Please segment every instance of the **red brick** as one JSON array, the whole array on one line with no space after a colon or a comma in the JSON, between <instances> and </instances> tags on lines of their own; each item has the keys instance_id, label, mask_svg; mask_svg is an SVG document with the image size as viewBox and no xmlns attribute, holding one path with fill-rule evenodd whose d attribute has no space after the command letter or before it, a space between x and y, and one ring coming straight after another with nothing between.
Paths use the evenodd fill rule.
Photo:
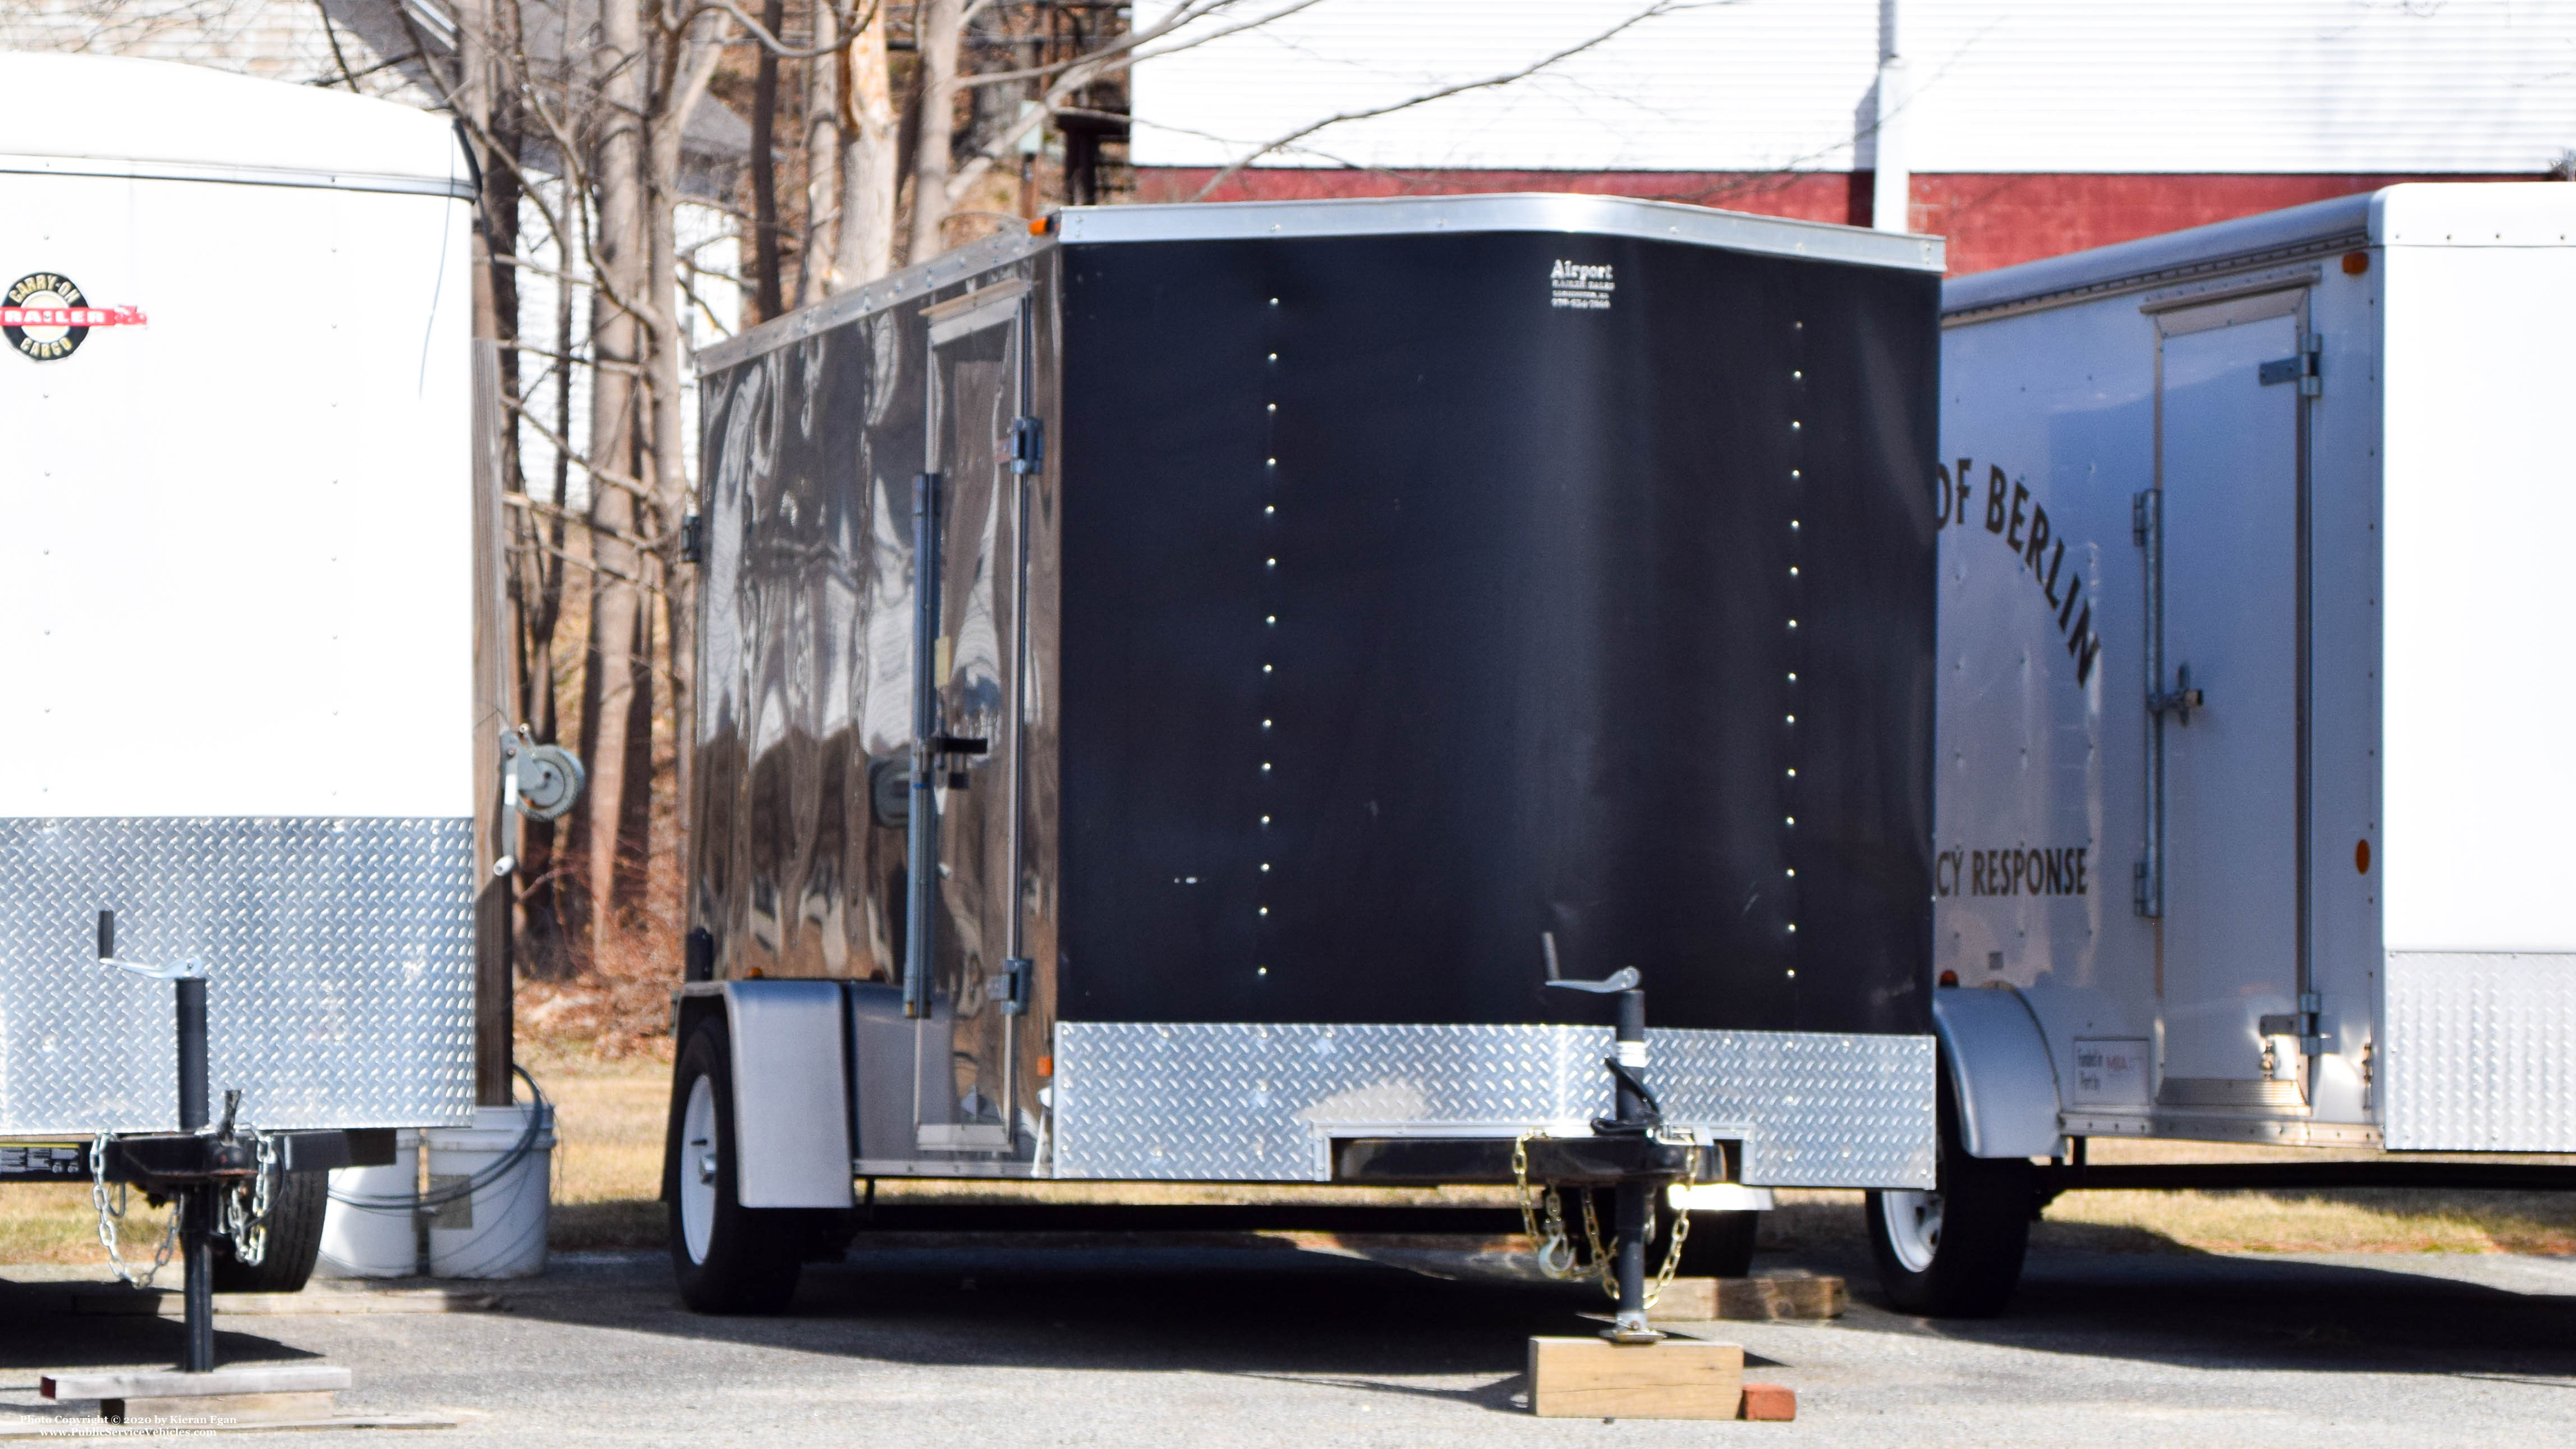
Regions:
<instances>
[{"instance_id":1,"label":"red brick","mask_svg":"<svg viewBox=\"0 0 2576 1449\"><path fill-rule=\"evenodd\" d=\"M1796 1395L1792 1388L1780 1385L1748 1382L1743 1386L1740 1417L1746 1420L1787 1422L1796 1419Z\"/></svg>"}]
</instances>

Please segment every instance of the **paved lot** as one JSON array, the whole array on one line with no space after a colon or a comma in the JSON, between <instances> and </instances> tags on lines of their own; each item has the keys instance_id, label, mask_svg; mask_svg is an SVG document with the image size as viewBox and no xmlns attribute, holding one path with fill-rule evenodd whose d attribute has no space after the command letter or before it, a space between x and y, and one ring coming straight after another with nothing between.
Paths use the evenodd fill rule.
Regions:
<instances>
[{"instance_id":1,"label":"paved lot","mask_svg":"<svg viewBox=\"0 0 2576 1449\"><path fill-rule=\"evenodd\" d=\"M2035 1258L2016 1312L2000 1322L1929 1324L1877 1308L1861 1265L1809 1258L1803 1266L1852 1274L1855 1308L1833 1324L1706 1324L1691 1331L1744 1343L1758 1376L1799 1390L1796 1425L1543 1421L1527 1416L1518 1373L1528 1334L1585 1331L1573 1313L1594 1303L1559 1286L1516 1283L1469 1259L1406 1254L1406 1267L1284 1247L1126 1246L1100 1241L1038 1250L961 1246L870 1252L812 1271L791 1318L708 1320L678 1310L658 1255L560 1257L548 1279L507 1287L504 1312L476 1314L225 1317L218 1345L226 1361L322 1356L356 1371L349 1408L459 1411L462 1427L393 1440L418 1445L865 1443L870 1445L1711 1444L1755 1439L1853 1445L2482 1445L2576 1441L2576 1260L2471 1256L2266 1257L2064 1254ZM38 1367L168 1364L177 1349L175 1322L61 1314L66 1283L0 1285L0 1432L69 1424L34 1394ZM275 1444L386 1444L377 1433L298 1434Z\"/></svg>"}]
</instances>

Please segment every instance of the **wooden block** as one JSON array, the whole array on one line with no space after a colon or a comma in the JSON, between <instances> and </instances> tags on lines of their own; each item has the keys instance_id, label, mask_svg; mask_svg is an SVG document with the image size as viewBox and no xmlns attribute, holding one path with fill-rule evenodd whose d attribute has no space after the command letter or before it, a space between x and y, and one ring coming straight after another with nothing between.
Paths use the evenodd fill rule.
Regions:
<instances>
[{"instance_id":1,"label":"wooden block","mask_svg":"<svg viewBox=\"0 0 2576 1449\"><path fill-rule=\"evenodd\" d=\"M157 1425L172 1428L212 1429L234 1424L306 1421L327 1418L334 1410L334 1394L327 1390L170 1397L137 1397L101 1400L101 1418L115 1423L141 1426Z\"/></svg>"},{"instance_id":2,"label":"wooden block","mask_svg":"<svg viewBox=\"0 0 2576 1449\"><path fill-rule=\"evenodd\" d=\"M1743 1350L1737 1345L1674 1338L1648 1345L1616 1345L1597 1337L1533 1337L1528 1348L1532 1412L1541 1417L1570 1417L1731 1420L1737 1418L1742 1394Z\"/></svg>"},{"instance_id":3,"label":"wooden block","mask_svg":"<svg viewBox=\"0 0 2576 1449\"><path fill-rule=\"evenodd\" d=\"M196 1374L172 1370L132 1370L40 1375L39 1394L49 1400L207 1397L294 1392L328 1392L352 1386L350 1370L325 1363L231 1365Z\"/></svg>"},{"instance_id":4,"label":"wooden block","mask_svg":"<svg viewBox=\"0 0 2576 1449\"><path fill-rule=\"evenodd\" d=\"M1756 1383L1746 1383L1743 1387L1741 1418L1746 1420L1783 1422L1794 1421L1796 1414L1796 1398L1794 1390L1784 1385Z\"/></svg>"},{"instance_id":5,"label":"wooden block","mask_svg":"<svg viewBox=\"0 0 2576 1449\"><path fill-rule=\"evenodd\" d=\"M1721 1280L1714 1278L1675 1277L1648 1308L1649 1322L1703 1322L1720 1318Z\"/></svg>"},{"instance_id":6,"label":"wooden block","mask_svg":"<svg viewBox=\"0 0 2576 1449\"><path fill-rule=\"evenodd\" d=\"M213 1305L217 1315L359 1314L481 1312L499 1308L499 1294L485 1290L439 1288L398 1290L310 1289L297 1293L257 1293L215 1294ZM73 1295L72 1312L83 1315L184 1317L184 1296L176 1291L120 1291Z\"/></svg>"},{"instance_id":7,"label":"wooden block","mask_svg":"<svg viewBox=\"0 0 2576 1449\"><path fill-rule=\"evenodd\" d=\"M1836 1275L1782 1276L1716 1280L1720 1286L1717 1318L1756 1321L1786 1319L1827 1319L1839 1317L1847 1310L1848 1296L1846 1281Z\"/></svg>"},{"instance_id":8,"label":"wooden block","mask_svg":"<svg viewBox=\"0 0 2576 1449\"><path fill-rule=\"evenodd\" d=\"M1740 1279L1674 1278L1649 1310L1649 1321L1696 1322L1719 1320L1763 1321L1787 1319L1823 1319L1839 1317L1847 1308L1848 1296L1844 1279L1832 1276L1779 1276Z\"/></svg>"}]
</instances>

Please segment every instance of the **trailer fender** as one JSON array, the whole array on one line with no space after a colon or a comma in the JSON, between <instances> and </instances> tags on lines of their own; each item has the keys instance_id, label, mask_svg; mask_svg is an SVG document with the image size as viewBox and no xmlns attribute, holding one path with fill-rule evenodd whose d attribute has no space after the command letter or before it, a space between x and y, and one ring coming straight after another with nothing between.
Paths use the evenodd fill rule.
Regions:
<instances>
[{"instance_id":1,"label":"trailer fender","mask_svg":"<svg viewBox=\"0 0 2576 1449\"><path fill-rule=\"evenodd\" d=\"M748 1208L850 1208L854 1202L842 987L833 981L742 980L723 983L733 1083L739 1205Z\"/></svg>"},{"instance_id":2,"label":"trailer fender","mask_svg":"<svg viewBox=\"0 0 2576 1449\"><path fill-rule=\"evenodd\" d=\"M1982 1158L2051 1156L2058 1150L2060 1105L2056 1073L2037 1021L2016 990L1944 988L1933 993L1934 1016L1943 1059L1951 1076L1961 1142L1970 1156Z\"/></svg>"}]
</instances>

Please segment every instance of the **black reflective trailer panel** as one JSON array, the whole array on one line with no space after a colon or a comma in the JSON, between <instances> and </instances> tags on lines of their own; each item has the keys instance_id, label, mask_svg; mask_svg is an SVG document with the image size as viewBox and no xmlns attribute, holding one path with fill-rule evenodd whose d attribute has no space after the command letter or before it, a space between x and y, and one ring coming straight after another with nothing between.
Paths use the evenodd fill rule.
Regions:
<instances>
[{"instance_id":1,"label":"black reflective trailer panel","mask_svg":"<svg viewBox=\"0 0 2576 1449\"><path fill-rule=\"evenodd\" d=\"M907 357L898 316L880 315L767 352L709 376L702 394L704 562L700 568L689 922L709 933L714 976L840 976L892 981L901 973L905 842L901 821L871 810L872 785L890 762L899 778L909 736L910 488L923 452L919 340Z\"/></svg>"},{"instance_id":2,"label":"black reflective trailer panel","mask_svg":"<svg viewBox=\"0 0 2576 1449\"><path fill-rule=\"evenodd\" d=\"M1067 246L1063 254L1063 1017L1107 1021L1493 1023L1589 1020L1606 1005L1542 990L1541 933L1553 931L1571 976L1641 967L1658 1026L1928 1033L1936 277L1605 236L1431 234L1378 238Z\"/></svg>"}]
</instances>

